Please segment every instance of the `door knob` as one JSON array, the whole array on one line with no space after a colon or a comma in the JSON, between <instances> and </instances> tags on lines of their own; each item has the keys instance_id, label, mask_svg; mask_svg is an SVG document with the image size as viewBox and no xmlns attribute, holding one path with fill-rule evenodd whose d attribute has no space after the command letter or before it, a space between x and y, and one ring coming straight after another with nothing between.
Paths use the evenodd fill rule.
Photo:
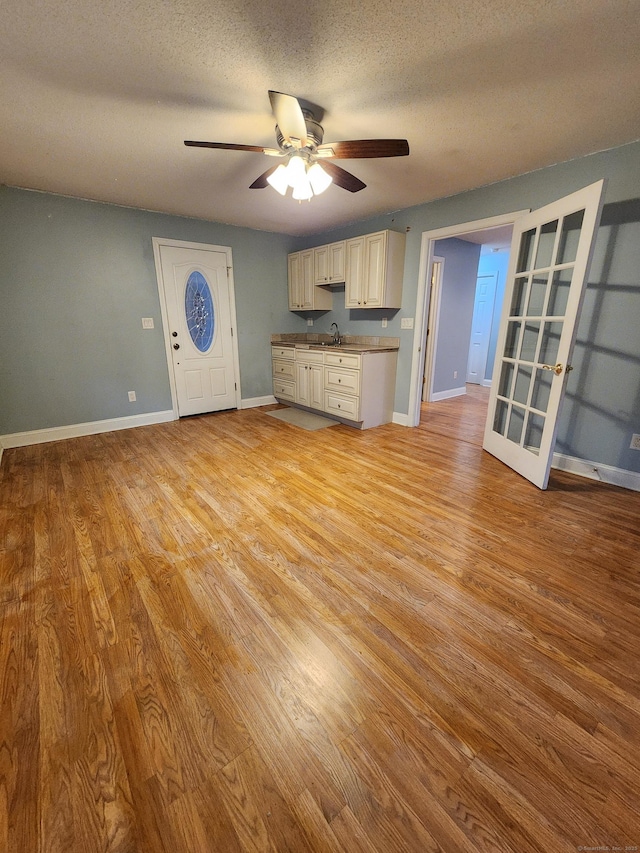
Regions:
<instances>
[{"instance_id":1,"label":"door knob","mask_svg":"<svg viewBox=\"0 0 640 853\"><path fill-rule=\"evenodd\" d=\"M174 350L178 350L180 347L181 346L177 343L174 343L173 346Z\"/></svg>"},{"instance_id":2,"label":"door knob","mask_svg":"<svg viewBox=\"0 0 640 853\"><path fill-rule=\"evenodd\" d=\"M542 365L542 369L552 371L557 375L560 375L564 369L562 364L559 363L554 366L545 364Z\"/></svg>"}]
</instances>

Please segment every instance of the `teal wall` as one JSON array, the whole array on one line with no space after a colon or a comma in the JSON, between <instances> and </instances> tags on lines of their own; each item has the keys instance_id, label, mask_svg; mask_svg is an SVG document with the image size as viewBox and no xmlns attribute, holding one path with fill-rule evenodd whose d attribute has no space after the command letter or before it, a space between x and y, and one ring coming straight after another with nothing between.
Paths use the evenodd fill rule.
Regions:
<instances>
[{"instance_id":1,"label":"teal wall","mask_svg":"<svg viewBox=\"0 0 640 853\"><path fill-rule=\"evenodd\" d=\"M452 197L359 222L308 238L294 238L223 225L7 188L0 189L0 435L10 433L164 410L171 407L151 238L157 236L232 247L233 253L243 399L271 394L269 335L279 331L307 331L306 315L287 311L286 256L289 251L388 228L407 234L402 309L346 311L340 290L334 294L334 310L314 315L314 331L326 331L335 320L343 333L392 335L401 338L394 410L407 413L414 332L400 328L401 317L415 317L422 232L542 205L604 177L608 179L604 215L578 337L574 371L569 378L567 403L562 417L558 449L584 459L640 471L640 453L627 450L633 432L640 432L640 142L565 163ZM157 328L151 333L141 329L141 316L154 316ZM138 403L127 403L127 390L137 390ZM382 333L380 316L389 317L388 329Z\"/></svg>"},{"instance_id":2,"label":"teal wall","mask_svg":"<svg viewBox=\"0 0 640 853\"><path fill-rule=\"evenodd\" d=\"M291 239L280 235L3 187L0 191L0 435L172 409L152 243L153 236L226 246L232 249L238 329L242 395L244 399L271 393L269 336L273 330L294 330L298 321L287 309L286 258ZM154 331L142 330L141 317L154 317ZM135 389L138 402L129 403L126 393Z\"/></svg>"}]
</instances>

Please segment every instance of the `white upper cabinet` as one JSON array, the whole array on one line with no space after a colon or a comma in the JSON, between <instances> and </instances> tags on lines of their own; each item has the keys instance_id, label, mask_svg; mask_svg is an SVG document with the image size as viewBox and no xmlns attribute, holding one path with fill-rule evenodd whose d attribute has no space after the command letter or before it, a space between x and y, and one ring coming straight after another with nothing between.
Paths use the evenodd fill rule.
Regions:
<instances>
[{"instance_id":1,"label":"white upper cabinet","mask_svg":"<svg viewBox=\"0 0 640 853\"><path fill-rule=\"evenodd\" d=\"M355 238L346 241L346 249L345 308L401 308L405 244L405 235L400 233L387 230Z\"/></svg>"},{"instance_id":2,"label":"white upper cabinet","mask_svg":"<svg viewBox=\"0 0 640 853\"><path fill-rule=\"evenodd\" d=\"M314 248L314 266L315 284L318 285L341 283L345 281L345 241L339 241L334 243Z\"/></svg>"},{"instance_id":3,"label":"white upper cabinet","mask_svg":"<svg viewBox=\"0 0 640 853\"><path fill-rule=\"evenodd\" d=\"M314 276L314 249L308 249L288 255L288 281L289 309L294 311L305 310L327 310L332 308L332 294L328 291L321 288L315 287Z\"/></svg>"}]
</instances>

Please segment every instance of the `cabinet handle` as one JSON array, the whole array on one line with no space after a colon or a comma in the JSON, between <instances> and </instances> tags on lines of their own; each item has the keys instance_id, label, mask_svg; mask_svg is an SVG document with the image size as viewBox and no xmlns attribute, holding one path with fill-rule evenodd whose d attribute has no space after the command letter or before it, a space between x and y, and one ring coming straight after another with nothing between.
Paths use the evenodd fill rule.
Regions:
<instances>
[{"instance_id":1,"label":"cabinet handle","mask_svg":"<svg viewBox=\"0 0 640 853\"><path fill-rule=\"evenodd\" d=\"M341 383L341 379L339 377L338 382L339 385Z\"/></svg>"},{"instance_id":2,"label":"cabinet handle","mask_svg":"<svg viewBox=\"0 0 640 853\"><path fill-rule=\"evenodd\" d=\"M338 408L340 408L340 404L338 402L337 407Z\"/></svg>"}]
</instances>

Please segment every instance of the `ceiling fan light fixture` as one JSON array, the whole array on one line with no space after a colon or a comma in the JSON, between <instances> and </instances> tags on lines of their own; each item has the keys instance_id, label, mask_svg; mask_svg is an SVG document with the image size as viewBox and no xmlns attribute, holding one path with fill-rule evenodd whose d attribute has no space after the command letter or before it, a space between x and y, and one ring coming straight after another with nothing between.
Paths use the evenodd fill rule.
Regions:
<instances>
[{"instance_id":1,"label":"ceiling fan light fixture","mask_svg":"<svg viewBox=\"0 0 640 853\"><path fill-rule=\"evenodd\" d=\"M284 164L280 164L273 173L266 178L267 182L280 194L283 196L285 195L289 186L289 179L287 169Z\"/></svg>"},{"instance_id":2,"label":"ceiling fan light fixture","mask_svg":"<svg viewBox=\"0 0 640 853\"><path fill-rule=\"evenodd\" d=\"M304 179L300 180L293 189L292 195L293 199L300 200L310 200L314 193L311 185L305 173Z\"/></svg>"},{"instance_id":3,"label":"ceiling fan light fixture","mask_svg":"<svg viewBox=\"0 0 640 853\"><path fill-rule=\"evenodd\" d=\"M319 195L327 189L333 181L332 177L324 170L318 162L312 164L307 173L308 178L315 195Z\"/></svg>"},{"instance_id":4,"label":"ceiling fan light fixture","mask_svg":"<svg viewBox=\"0 0 640 853\"><path fill-rule=\"evenodd\" d=\"M294 190L300 183L304 183L307 181L306 176L306 167L304 161L300 155L295 154L290 157L289 162L286 168L288 181L288 185Z\"/></svg>"}]
</instances>

